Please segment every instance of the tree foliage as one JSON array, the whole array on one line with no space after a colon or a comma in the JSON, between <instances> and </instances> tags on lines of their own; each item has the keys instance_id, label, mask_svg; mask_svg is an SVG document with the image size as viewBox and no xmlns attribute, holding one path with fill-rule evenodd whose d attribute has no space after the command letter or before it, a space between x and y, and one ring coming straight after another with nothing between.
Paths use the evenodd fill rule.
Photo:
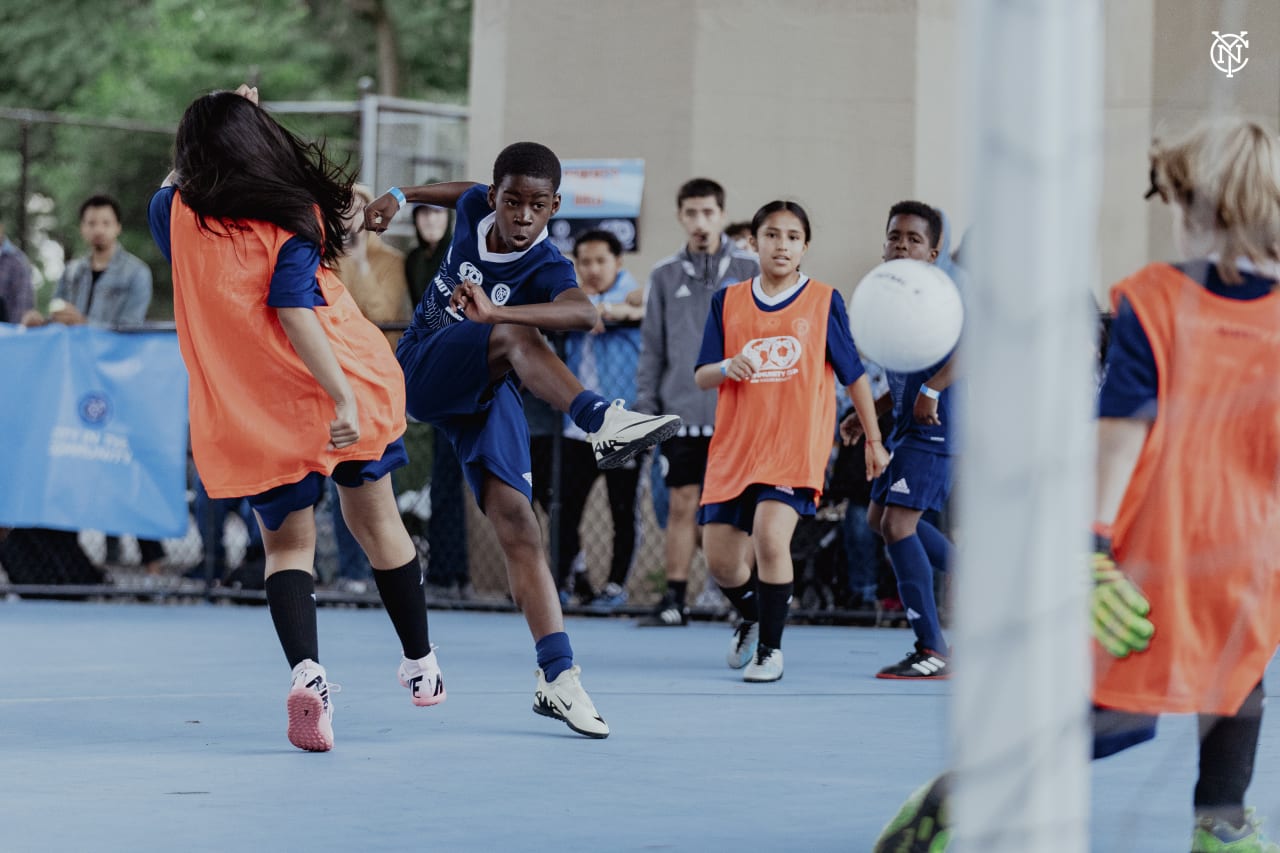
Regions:
<instances>
[{"instance_id":1,"label":"tree foliage","mask_svg":"<svg viewBox=\"0 0 1280 853\"><path fill-rule=\"evenodd\" d=\"M469 56L471 0L114 0L7 0L0 9L0 107L46 110L77 117L127 119L172 129L188 103L199 94L249 81L259 86L264 100L354 100L362 77L373 78L378 91L414 98L457 103L465 102ZM36 123L28 127L29 198L19 199L19 124L0 118L0 217L13 237L18 206L36 195L53 199L50 211L40 217L39 228L71 251L79 251L76 215L81 199L102 191L118 197L124 211L124 246L153 265L158 286L151 316L169 316L168 270L149 239L144 215L147 199L169 168L172 134ZM328 136L338 150L354 148L341 138L356 136L351 120L287 118L283 122L303 134Z\"/></svg>"}]
</instances>

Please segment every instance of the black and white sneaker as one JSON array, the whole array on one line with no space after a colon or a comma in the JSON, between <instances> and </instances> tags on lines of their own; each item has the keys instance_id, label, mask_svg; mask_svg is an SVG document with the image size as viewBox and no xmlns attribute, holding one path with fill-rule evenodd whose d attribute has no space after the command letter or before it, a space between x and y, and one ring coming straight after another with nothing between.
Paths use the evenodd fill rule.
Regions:
<instances>
[{"instance_id":1,"label":"black and white sneaker","mask_svg":"<svg viewBox=\"0 0 1280 853\"><path fill-rule=\"evenodd\" d=\"M677 604L674 597L668 592L649 615L642 618L637 625L641 627L679 627L688 625L688 611L686 607L682 607Z\"/></svg>"},{"instance_id":2,"label":"black and white sneaker","mask_svg":"<svg viewBox=\"0 0 1280 853\"><path fill-rule=\"evenodd\" d=\"M876 677L883 679L949 679L951 675L951 668L948 657L930 649L917 642L915 646L915 650L898 663L885 667L878 672Z\"/></svg>"},{"instance_id":3,"label":"black and white sneaker","mask_svg":"<svg viewBox=\"0 0 1280 853\"><path fill-rule=\"evenodd\" d=\"M673 415L648 415L631 412L625 409L622 399L613 401L606 411L603 422L599 430L586 436L592 446L598 467L604 469L621 467L642 451L674 435L681 425L681 418Z\"/></svg>"}]
</instances>

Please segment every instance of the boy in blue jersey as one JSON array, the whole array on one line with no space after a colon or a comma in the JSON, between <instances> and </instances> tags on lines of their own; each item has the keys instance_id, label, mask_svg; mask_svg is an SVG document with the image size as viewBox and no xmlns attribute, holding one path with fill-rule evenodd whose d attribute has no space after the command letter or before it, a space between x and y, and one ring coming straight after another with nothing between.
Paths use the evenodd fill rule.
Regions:
<instances>
[{"instance_id":1,"label":"boy in blue jersey","mask_svg":"<svg viewBox=\"0 0 1280 853\"><path fill-rule=\"evenodd\" d=\"M569 416L586 433L600 468L615 468L679 429L679 417L660 415L638 415L587 390L548 346L540 331L590 331L600 319L597 309L578 287L573 266L547 239L546 223L559 207L560 164L554 152L538 143L522 142L507 146L495 160L492 185L455 182L391 190L365 209L365 228L378 233L386 229L395 213L408 202L457 207L456 227L449 250L396 350L406 377L408 414L436 426L450 438L477 501L492 523L507 563L512 597L524 614L536 643L538 665L534 712L561 720L587 737L606 738L610 730L581 686L533 508L528 428L516 383L521 381L533 394Z\"/></svg>"},{"instance_id":2,"label":"boy in blue jersey","mask_svg":"<svg viewBox=\"0 0 1280 853\"><path fill-rule=\"evenodd\" d=\"M878 671L878 679L944 679L950 677L949 649L942 633L933 588L934 569L945 571L951 563L951 542L923 516L925 512L942 510L951 489L951 384L953 380L953 362L949 359L926 370L909 374L888 373L891 392L876 401L880 413L894 406L894 426L887 445L893 454L888 469L873 482L868 517L869 527L883 537L905 611L917 638L914 650L902 660ZM933 263L938 259L943 220L936 209L916 200L896 203L889 212L882 260L907 258ZM841 423L841 434L849 444L860 434L859 421L851 414Z\"/></svg>"}]
</instances>

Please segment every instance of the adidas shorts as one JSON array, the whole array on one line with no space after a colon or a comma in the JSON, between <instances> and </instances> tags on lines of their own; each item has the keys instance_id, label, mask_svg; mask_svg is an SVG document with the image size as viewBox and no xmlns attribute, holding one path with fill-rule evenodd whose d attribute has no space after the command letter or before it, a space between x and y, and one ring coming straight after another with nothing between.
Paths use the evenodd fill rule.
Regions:
<instances>
[{"instance_id":1,"label":"adidas shorts","mask_svg":"<svg viewBox=\"0 0 1280 853\"><path fill-rule=\"evenodd\" d=\"M753 484L738 497L729 501L699 506L697 524L721 523L729 524L747 533L752 534L755 511L758 504L764 501L777 501L792 507L802 517L812 517L817 513L814 489Z\"/></svg>"},{"instance_id":2,"label":"adidas shorts","mask_svg":"<svg viewBox=\"0 0 1280 853\"><path fill-rule=\"evenodd\" d=\"M939 511L943 509L950 493L952 478L951 456L905 447L894 451L892 458L886 471L872 482L870 499L881 506L891 505L924 511Z\"/></svg>"}]
</instances>

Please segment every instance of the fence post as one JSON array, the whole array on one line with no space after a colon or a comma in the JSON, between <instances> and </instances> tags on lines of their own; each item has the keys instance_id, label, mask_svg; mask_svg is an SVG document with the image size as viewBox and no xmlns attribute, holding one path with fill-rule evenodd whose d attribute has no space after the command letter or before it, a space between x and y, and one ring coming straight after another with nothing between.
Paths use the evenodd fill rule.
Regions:
<instances>
[{"instance_id":1,"label":"fence post","mask_svg":"<svg viewBox=\"0 0 1280 853\"><path fill-rule=\"evenodd\" d=\"M19 125L19 150L20 168L17 212L15 220L16 230L16 243L23 252L29 252L27 228L27 201L29 193L30 145L30 135L31 123L23 120Z\"/></svg>"}]
</instances>

